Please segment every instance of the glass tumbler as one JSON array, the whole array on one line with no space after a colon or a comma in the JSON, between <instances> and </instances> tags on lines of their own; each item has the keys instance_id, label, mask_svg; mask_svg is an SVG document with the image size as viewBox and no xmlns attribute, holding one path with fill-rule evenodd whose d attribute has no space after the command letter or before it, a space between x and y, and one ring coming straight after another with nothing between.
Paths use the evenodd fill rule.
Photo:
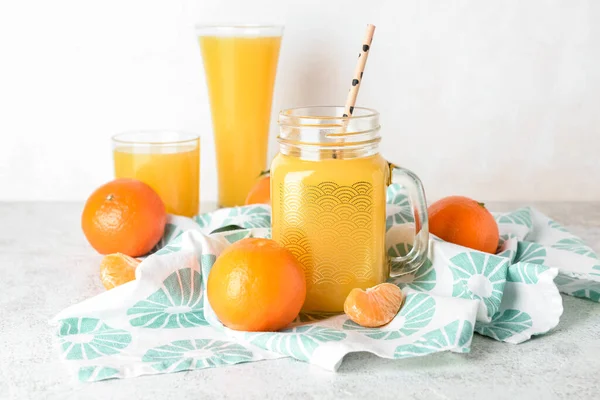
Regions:
<instances>
[{"instance_id":1,"label":"glass tumbler","mask_svg":"<svg viewBox=\"0 0 600 400\"><path fill-rule=\"evenodd\" d=\"M199 136L190 133L171 131L139 131L122 133L112 137L115 178L133 178L145 182L155 190L164 202L168 213L191 217L199 212L200 147Z\"/></svg>"}]
</instances>

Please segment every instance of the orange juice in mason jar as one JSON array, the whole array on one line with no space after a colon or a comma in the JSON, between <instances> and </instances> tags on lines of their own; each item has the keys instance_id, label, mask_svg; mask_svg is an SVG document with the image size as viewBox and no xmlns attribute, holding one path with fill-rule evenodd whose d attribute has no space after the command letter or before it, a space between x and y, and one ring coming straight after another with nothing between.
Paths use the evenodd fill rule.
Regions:
<instances>
[{"instance_id":1,"label":"orange juice in mason jar","mask_svg":"<svg viewBox=\"0 0 600 400\"><path fill-rule=\"evenodd\" d=\"M279 118L280 130L280 152L273 161L271 167L271 193L273 212L273 239L291 251L303 266L307 281L307 295L303 310L307 312L341 312L348 293L354 288L366 289L383 282L389 277L408 273L418 268L426 259L428 236L426 203L422 186L418 178L409 171L399 168L390 171L389 164L379 153L379 114L373 110L355 107L352 117L342 117L344 107L306 107L282 111ZM392 179L405 186L414 209L418 228L413 248L406 257L388 258L385 242L386 228L386 188ZM390 259L395 267L390 271Z\"/></svg>"}]
</instances>

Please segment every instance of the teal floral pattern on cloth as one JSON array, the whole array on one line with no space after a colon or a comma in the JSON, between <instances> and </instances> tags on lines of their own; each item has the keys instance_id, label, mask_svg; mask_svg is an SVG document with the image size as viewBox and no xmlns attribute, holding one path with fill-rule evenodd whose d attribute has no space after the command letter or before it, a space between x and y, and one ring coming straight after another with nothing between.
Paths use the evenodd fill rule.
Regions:
<instances>
[{"instance_id":1,"label":"teal floral pattern on cloth","mask_svg":"<svg viewBox=\"0 0 600 400\"><path fill-rule=\"evenodd\" d=\"M194 221L198 224L200 228L206 228L210 226L212 219L212 213L205 213L207 214L203 214L193 217Z\"/></svg>"},{"instance_id":2,"label":"teal floral pattern on cloth","mask_svg":"<svg viewBox=\"0 0 600 400\"><path fill-rule=\"evenodd\" d=\"M461 253L451 258L449 267L451 269L454 280L452 296L456 297L482 300L486 310L486 315L490 318L497 312L501 301L507 274L508 263L506 259L499 257L478 252L471 251Z\"/></svg>"},{"instance_id":3,"label":"teal floral pattern on cloth","mask_svg":"<svg viewBox=\"0 0 600 400\"><path fill-rule=\"evenodd\" d=\"M277 352L294 358L303 361L309 361L315 350L323 344L329 342L335 342L343 340L347 336L344 332L320 326L301 326L290 329L283 330L278 333L269 332L247 333L245 339L251 343L266 350Z\"/></svg>"},{"instance_id":4,"label":"teal floral pattern on cloth","mask_svg":"<svg viewBox=\"0 0 600 400\"><path fill-rule=\"evenodd\" d=\"M271 228L271 210L269 205L251 205L247 206L220 209L210 213L201 214L192 218L198 228L203 232L208 234L217 229L231 225L235 225L245 229L264 228Z\"/></svg>"},{"instance_id":5,"label":"teal floral pattern on cloth","mask_svg":"<svg viewBox=\"0 0 600 400\"><path fill-rule=\"evenodd\" d=\"M586 256L594 259L598 259L598 257L593 250L586 245L581 239L577 238L567 238L557 241L552 247L556 249L565 250L578 254Z\"/></svg>"},{"instance_id":6,"label":"teal floral pattern on cloth","mask_svg":"<svg viewBox=\"0 0 600 400\"><path fill-rule=\"evenodd\" d=\"M170 241L163 247L159 249L156 253L158 255L162 255L174 253L180 251L182 248L182 236L177 236Z\"/></svg>"},{"instance_id":7,"label":"teal floral pattern on cloth","mask_svg":"<svg viewBox=\"0 0 600 400\"><path fill-rule=\"evenodd\" d=\"M600 302L600 291L598 291L591 289L582 289L572 292L573 296L577 297L586 298L596 302Z\"/></svg>"},{"instance_id":8,"label":"teal floral pattern on cloth","mask_svg":"<svg viewBox=\"0 0 600 400\"><path fill-rule=\"evenodd\" d=\"M519 262L519 263L511 265L509 268L507 276L507 282L530 284L537 284L541 273L550 269L545 266L537 264L531 264L523 262Z\"/></svg>"},{"instance_id":9,"label":"teal floral pattern on cloth","mask_svg":"<svg viewBox=\"0 0 600 400\"><path fill-rule=\"evenodd\" d=\"M132 338L130 333L124 330L111 328L100 320L95 318L87 318L68 318L60 321L60 327L58 333L59 341L64 358L68 360L91 360L110 355L118 354L131 343Z\"/></svg>"},{"instance_id":10,"label":"teal floral pattern on cloth","mask_svg":"<svg viewBox=\"0 0 600 400\"><path fill-rule=\"evenodd\" d=\"M556 277L555 282L561 292L571 295L571 296L588 299L596 302L600 302L600 281L591 281L564 274L560 274Z\"/></svg>"},{"instance_id":11,"label":"teal floral pattern on cloth","mask_svg":"<svg viewBox=\"0 0 600 400\"><path fill-rule=\"evenodd\" d=\"M234 243L240 240L247 238L252 237L251 232L250 232L246 230L240 230L235 232L224 235L224 236L230 243Z\"/></svg>"},{"instance_id":12,"label":"teal floral pattern on cloth","mask_svg":"<svg viewBox=\"0 0 600 400\"><path fill-rule=\"evenodd\" d=\"M194 340L180 340L148 350L143 356L142 361L150 364L153 369L160 372L176 372L193 369L199 369L229 364L235 364L252 360L253 356L252 352L241 345L233 342L219 340L203 339L198 339Z\"/></svg>"},{"instance_id":13,"label":"teal floral pattern on cloth","mask_svg":"<svg viewBox=\"0 0 600 400\"><path fill-rule=\"evenodd\" d=\"M223 226L230 225L237 225L247 229L254 228L269 228L271 225L271 219L270 208L262 206L244 206L230 209L228 216L224 220L222 224Z\"/></svg>"},{"instance_id":14,"label":"teal floral pattern on cloth","mask_svg":"<svg viewBox=\"0 0 600 400\"><path fill-rule=\"evenodd\" d=\"M435 313L435 300L432 296L422 293L412 293L407 296L405 302L398 315L391 323L378 329L369 328L365 328L348 319L344 324L342 329L357 331L372 339L385 340L391 340L400 338L414 334L420 331L430 323Z\"/></svg>"},{"instance_id":15,"label":"teal floral pattern on cloth","mask_svg":"<svg viewBox=\"0 0 600 400\"><path fill-rule=\"evenodd\" d=\"M518 248L516 258L516 262L526 262L536 264L543 264L546 256L546 250L543 246L533 243L523 241L518 243Z\"/></svg>"},{"instance_id":16,"label":"teal floral pattern on cloth","mask_svg":"<svg viewBox=\"0 0 600 400\"><path fill-rule=\"evenodd\" d=\"M503 341L516 334L524 331L532 327L532 320L530 315L519 310L509 309L499 313L493 317L491 323L477 323L474 330L479 333L493 338L497 340Z\"/></svg>"},{"instance_id":17,"label":"teal floral pattern on cloth","mask_svg":"<svg viewBox=\"0 0 600 400\"><path fill-rule=\"evenodd\" d=\"M517 255L518 245L518 238L516 235L508 233L509 234L502 234L499 238L499 242L497 250L496 255L503 257L509 258L511 262L515 262L514 261Z\"/></svg>"},{"instance_id":18,"label":"teal floral pattern on cloth","mask_svg":"<svg viewBox=\"0 0 600 400\"><path fill-rule=\"evenodd\" d=\"M162 285L163 287L144 300L137 302L134 306L127 310L127 315L132 316L130 322L131 326L158 329L169 329L194 327L208 324L204 318L203 308L203 302L200 273L190 268L184 268L174 272L165 279Z\"/></svg>"},{"instance_id":19,"label":"teal floral pattern on cloth","mask_svg":"<svg viewBox=\"0 0 600 400\"><path fill-rule=\"evenodd\" d=\"M526 226L528 228L532 228L533 225L531 213L529 207L526 207L510 213L497 217L496 219L499 224L513 224Z\"/></svg>"},{"instance_id":20,"label":"teal floral pattern on cloth","mask_svg":"<svg viewBox=\"0 0 600 400\"><path fill-rule=\"evenodd\" d=\"M84 382L90 382L116 378L119 373L119 370L115 368L102 366L88 366L79 368L78 377L79 381Z\"/></svg>"},{"instance_id":21,"label":"teal floral pattern on cloth","mask_svg":"<svg viewBox=\"0 0 600 400\"><path fill-rule=\"evenodd\" d=\"M164 231L163 236L161 239L150 252L151 254L162 249L164 249L167 244L171 244L172 245L176 243L176 239L185 231L189 229L196 229L199 225L192 219L185 217L173 215L168 215L167 222Z\"/></svg>"},{"instance_id":22,"label":"teal floral pattern on cloth","mask_svg":"<svg viewBox=\"0 0 600 400\"><path fill-rule=\"evenodd\" d=\"M406 223L415 221L414 220L412 209L407 196L405 190L395 185L390 185L387 190L387 203L394 207L392 215L387 216L386 221L386 231L388 231L393 225Z\"/></svg>"},{"instance_id":23,"label":"teal floral pattern on cloth","mask_svg":"<svg viewBox=\"0 0 600 400\"><path fill-rule=\"evenodd\" d=\"M395 349L394 358L398 359L429 354L439 351L445 348L456 348L458 352L469 352L473 329L473 325L468 321L463 321L457 320L444 327L428 333L424 335L413 344L400 345Z\"/></svg>"},{"instance_id":24,"label":"teal floral pattern on cloth","mask_svg":"<svg viewBox=\"0 0 600 400\"><path fill-rule=\"evenodd\" d=\"M553 220L548 219L548 226L552 228L561 232L566 233L568 232L562 225Z\"/></svg>"},{"instance_id":25,"label":"teal floral pattern on cloth","mask_svg":"<svg viewBox=\"0 0 600 400\"><path fill-rule=\"evenodd\" d=\"M318 322L330 318L340 315L340 313L336 312L300 312L298 316L295 321L297 323L314 322Z\"/></svg>"},{"instance_id":26,"label":"teal floral pattern on cloth","mask_svg":"<svg viewBox=\"0 0 600 400\"><path fill-rule=\"evenodd\" d=\"M61 357L82 382L173 372L285 357L290 357L335 371L347 353L365 351L387 358L415 357L441 351L468 352L474 331L503 342L516 344L545 333L556 326L563 311L560 292L600 302L600 263L593 250L559 224L532 208L526 207L511 213L496 214L501 237L496 255L485 254L449 243L431 235L426 262L414 272L388 280L400 287L406 296L405 304L389 324L376 328L362 328L339 313L301 313L290 326L280 332L237 332L224 327L217 318L206 297L207 278L218 256L231 244L248 237L271 237L271 214L269 205L255 205L217 211L192 218L169 216L164 236L155 252L143 259L136 272L136 280L68 308L54 318ZM400 187L392 184L387 191L386 249L391 257L406 256L412 248L412 215L411 205Z\"/></svg>"}]
</instances>

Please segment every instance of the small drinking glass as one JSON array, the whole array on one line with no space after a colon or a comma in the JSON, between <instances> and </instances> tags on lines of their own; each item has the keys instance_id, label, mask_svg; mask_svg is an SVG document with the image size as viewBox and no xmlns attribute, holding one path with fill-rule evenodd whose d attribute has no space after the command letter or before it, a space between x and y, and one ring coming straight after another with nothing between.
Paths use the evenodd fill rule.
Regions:
<instances>
[{"instance_id":1,"label":"small drinking glass","mask_svg":"<svg viewBox=\"0 0 600 400\"><path fill-rule=\"evenodd\" d=\"M199 211L199 183L200 143L198 135L184 132L162 131L138 131L122 133L112 136L115 178L133 178L144 182L153 188L163 200L168 213L190 217L196 215Z\"/></svg>"}]
</instances>

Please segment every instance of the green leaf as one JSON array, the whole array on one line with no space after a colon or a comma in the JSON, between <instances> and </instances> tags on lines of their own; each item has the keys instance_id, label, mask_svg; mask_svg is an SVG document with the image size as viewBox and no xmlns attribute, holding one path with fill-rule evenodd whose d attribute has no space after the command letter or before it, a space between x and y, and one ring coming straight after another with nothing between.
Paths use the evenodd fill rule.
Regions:
<instances>
[{"instance_id":1,"label":"green leaf","mask_svg":"<svg viewBox=\"0 0 600 400\"><path fill-rule=\"evenodd\" d=\"M231 231L244 229L243 227L236 225L231 224L233 225L228 225L217 228L209 233L212 234L226 232Z\"/></svg>"}]
</instances>

